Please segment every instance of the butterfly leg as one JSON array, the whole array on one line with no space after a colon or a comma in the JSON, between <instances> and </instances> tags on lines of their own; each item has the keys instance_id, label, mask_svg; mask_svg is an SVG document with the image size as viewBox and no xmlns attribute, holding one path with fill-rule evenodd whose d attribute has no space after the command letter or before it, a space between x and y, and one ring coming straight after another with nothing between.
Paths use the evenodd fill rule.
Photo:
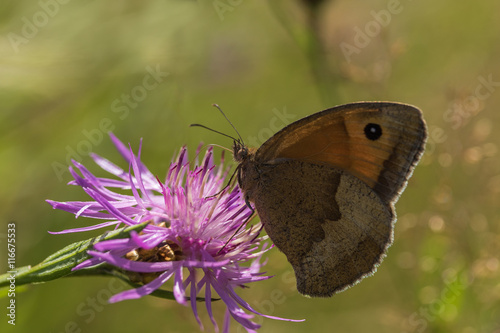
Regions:
<instances>
[{"instance_id":1,"label":"butterfly leg","mask_svg":"<svg viewBox=\"0 0 500 333\"><path fill-rule=\"evenodd\" d=\"M249 221L253 218L255 214L255 210L250 204L248 197L245 197L245 202L247 206L251 211L251 213L245 221L241 224L240 225L230 238L228 239L224 245L217 253L217 255L221 253L228 244L241 229L242 227L246 226ZM257 238L262 229L262 225L259 231L256 236Z\"/></svg>"}]
</instances>

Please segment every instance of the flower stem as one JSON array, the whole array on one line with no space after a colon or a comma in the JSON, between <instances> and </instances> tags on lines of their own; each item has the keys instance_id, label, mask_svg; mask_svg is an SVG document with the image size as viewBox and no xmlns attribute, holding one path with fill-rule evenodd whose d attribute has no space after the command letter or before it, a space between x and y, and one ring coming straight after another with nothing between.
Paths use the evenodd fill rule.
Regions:
<instances>
[{"instance_id":1,"label":"flower stem","mask_svg":"<svg viewBox=\"0 0 500 333\"><path fill-rule=\"evenodd\" d=\"M341 97L339 89L344 79L338 66L339 62L337 59L332 59L333 55L328 54L324 44L321 39L320 26L320 18L319 16L321 8L318 3L304 9L305 18L301 21L292 15L287 3L284 5L274 1L270 1L269 4L271 9L283 27L293 39L302 51L308 62L310 67L311 75L316 82L319 95L323 103L329 106L341 103ZM297 23L302 21L303 24ZM332 58L329 62L329 57Z\"/></svg>"},{"instance_id":2,"label":"flower stem","mask_svg":"<svg viewBox=\"0 0 500 333\"><path fill-rule=\"evenodd\" d=\"M149 222L144 223L104 233L103 235L86 240L73 243L58 251L48 257L40 263L32 267L26 266L18 268L0 276L0 287L4 287L9 286L14 278L16 287L26 284L47 282L65 276L76 273L70 270L85 260L92 258L87 254L87 250L92 249L94 244L104 240L123 238L128 238L131 231L139 232L146 227ZM102 276L103 270L94 271Z\"/></svg>"}]
</instances>

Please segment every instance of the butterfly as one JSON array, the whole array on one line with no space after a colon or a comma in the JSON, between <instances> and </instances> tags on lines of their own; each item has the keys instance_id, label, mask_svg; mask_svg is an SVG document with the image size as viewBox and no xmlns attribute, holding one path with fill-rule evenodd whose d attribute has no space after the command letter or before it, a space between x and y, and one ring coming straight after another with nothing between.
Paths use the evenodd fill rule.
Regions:
<instances>
[{"instance_id":1,"label":"butterfly","mask_svg":"<svg viewBox=\"0 0 500 333\"><path fill-rule=\"evenodd\" d=\"M241 140L234 140L233 151L234 159L238 162L237 171L238 182L248 205L253 204L266 232L277 248L283 252L294 269L299 293L313 297L329 297L348 288L374 273L386 254L388 247L392 244L396 215L394 205L405 187L424 151L427 134L426 126L421 111L414 106L390 102L359 102L334 107L311 115L286 126L258 148L247 148Z\"/></svg>"}]
</instances>

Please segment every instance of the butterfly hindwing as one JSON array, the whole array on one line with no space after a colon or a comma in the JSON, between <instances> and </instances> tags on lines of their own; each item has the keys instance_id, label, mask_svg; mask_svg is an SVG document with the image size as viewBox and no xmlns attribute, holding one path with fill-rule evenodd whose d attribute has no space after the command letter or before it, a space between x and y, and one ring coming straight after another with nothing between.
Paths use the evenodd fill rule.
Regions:
<instances>
[{"instance_id":1,"label":"butterfly hindwing","mask_svg":"<svg viewBox=\"0 0 500 333\"><path fill-rule=\"evenodd\" d=\"M295 270L298 292L312 296L327 297L350 286L372 272L381 260L386 249L392 241L393 215L391 208L382 202L372 189L362 182L339 169L306 163L299 161L288 160L272 165L260 165L261 176L258 188L252 198L266 231L277 247L285 254ZM280 180L276 184L276 176Z\"/></svg>"}]
</instances>

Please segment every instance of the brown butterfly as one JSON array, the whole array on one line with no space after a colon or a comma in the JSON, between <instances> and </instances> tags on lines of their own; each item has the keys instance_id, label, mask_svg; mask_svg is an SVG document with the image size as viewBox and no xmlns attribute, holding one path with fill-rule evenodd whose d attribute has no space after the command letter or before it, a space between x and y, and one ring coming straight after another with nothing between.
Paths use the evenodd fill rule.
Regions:
<instances>
[{"instance_id":1,"label":"brown butterfly","mask_svg":"<svg viewBox=\"0 0 500 333\"><path fill-rule=\"evenodd\" d=\"M253 203L267 233L276 246L285 254L295 271L298 291L306 296L327 297L344 290L375 272L393 241L393 228L396 218L394 206L423 153L426 139L426 127L420 109L409 105L387 102L360 102L335 107L306 117L287 126L268 140L259 149L246 147L238 140L234 142L234 158L238 163L238 181L247 202Z\"/></svg>"}]
</instances>

